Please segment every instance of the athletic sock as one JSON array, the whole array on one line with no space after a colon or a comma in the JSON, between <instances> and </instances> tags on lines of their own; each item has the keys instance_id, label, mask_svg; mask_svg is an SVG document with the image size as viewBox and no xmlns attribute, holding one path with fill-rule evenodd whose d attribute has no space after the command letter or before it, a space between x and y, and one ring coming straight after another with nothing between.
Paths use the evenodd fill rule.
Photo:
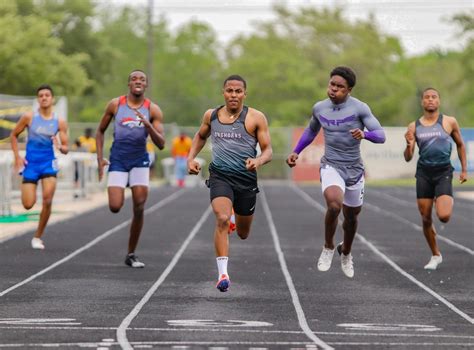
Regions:
<instances>
[{"instance_id":1,"label":"athletic sock","mask_svg":"<svg viewBox=\"0 0 474 350\"><path fill-rule=\"evenodd\" d=\"M222 274L228 275L227 268L228 261L228 257L226 256L219 256L221 257L216 257L216 259L218 270L218 277L219 279Z\"/></svg>"}]
</instances>

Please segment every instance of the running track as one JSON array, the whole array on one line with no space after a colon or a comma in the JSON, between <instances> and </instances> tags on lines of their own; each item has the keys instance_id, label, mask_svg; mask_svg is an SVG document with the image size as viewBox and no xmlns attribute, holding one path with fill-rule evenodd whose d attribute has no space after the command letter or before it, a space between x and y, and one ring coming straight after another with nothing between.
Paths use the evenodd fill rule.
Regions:
<instances>
[{"instance_id":1,"label":"running track","mask_svg":"<svg viewBox=\"0 0 474 350\"><path fill-rule=\"evenodd\" d=\"M217 275L212 238L214 219L208 205L208 190L204 188L180 190L162 186L150 192L144 229L137 254L147 265L145 269L132 270L123 264L131 211L129 199L120 214L112 214L104 207L49 227L45 237L46 251L33 251L29 246L31 233L0 243L0 348L129 349L385 349L457 349L474 348L474 202L457 198L452 221L444 227L436 221L444 260L438 271L430 272L423 269L430 255L422 234L412 188L367 188L356 241L353 248L355 275L353 279L346 278L340 269L339 257L335 256L331 269L324 273L317 271L316 260L323 244L324 202L318 186L297 187L287 183L262 183L252 232L248 240L242 242L235 234L230 237L231 247L229 268L232 284L229 293L220 293L214 288ZM335 239L340 240L342 236L340 226Z\"/></svg>"}]
</instances>

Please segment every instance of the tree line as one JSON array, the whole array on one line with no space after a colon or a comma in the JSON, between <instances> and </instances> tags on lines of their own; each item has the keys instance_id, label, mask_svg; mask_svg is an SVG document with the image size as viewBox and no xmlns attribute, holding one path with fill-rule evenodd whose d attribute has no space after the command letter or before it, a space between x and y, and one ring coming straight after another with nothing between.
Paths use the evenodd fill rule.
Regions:
<instances>
[{"instance_id":1,"label":"tree line","mask_svg":"<svg viewBox=\"0 0 474 350\"><path fill-rule=\"evenodd\" d=\"M443 111L458 118L462 127L474 127L474 60L474 11L458 14L449 20L466 42L462 51L447 51L433 50L414 57L407 57L398 37L382 33L374 18L353 22L346 19L343 8L321 9L306 7L291 11L284 6L274 6L276 19L258 23L251 34L239 36L224 45L219 42L215 30L208 24L192 20L172 32L165 16L160 17L151 25L154 69L147 95L159 104L164 112L166 122L189 126L198 124L205 109L222 103L221 88L225 76L236 73L242 75L248 82L248 104L265 112L272 126L305 125L315 101L325 98L329 71L336 65L350 65L359 77L353 95L369 103L375 115L387 126L404 126L421 114L419 94L425 87L432 86L440 90ZM100 118L106 103L112 98L127 92L127 76L132 69L146 69L147 43L146 8L134 7L97 6L92 0L16 0L0 2L0 93L14 95L34 95L35 87L46 82L54 87L57 95L66 95L69 100L69 120L77 122L97 122Z\"/></svg>"}]
</instances>

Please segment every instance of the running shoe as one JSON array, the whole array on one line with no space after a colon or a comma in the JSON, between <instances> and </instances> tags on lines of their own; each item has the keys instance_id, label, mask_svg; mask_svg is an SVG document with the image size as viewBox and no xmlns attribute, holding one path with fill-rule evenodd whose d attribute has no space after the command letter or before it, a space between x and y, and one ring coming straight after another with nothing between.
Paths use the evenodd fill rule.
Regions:
<instances>
[{"instance_id":1,"label":"running shoe","mask_svg":"<svg viewBox=\"0 0 474 350\"><path fill-rule=\"evenodd\" d=\"M332 250L325 247L323 247L323 249L319 258L317 266L319 271L327 271L330 269L334 253L335 250L333 248Z\"/></svg>"},{"instance_id":2,"label":"running shoe","mask_svg":"<svg viewBox=\"0 0 474 350\"><path fill-rule=\"evenodd\" d=\"M424 269L431 270L436 270L438 266L438 265L442 263L442 256L440 255L433 255L430 260L428 264L424 266Z\"/></svg>"},{"instance_id":3,"label":"running shoe","mask_svg":"<svg viewBox=\"0 0 474 350\"><path fill-rule=\"evenodd\" d=\"M125 260L125 264L133 268L141 268L145 267L145 264L139 261L137 257L134 253L130 253L132 254L128 254Z\"/></svg>"},{"instance_id":4,"label":"running shoe","mask_svg":"<svg viewBox=\"0 0 474 350\"><path fill-rule=\"evenodd\" d=\"M224 274L222 274L217 283L216 288L221 292L227 292L230 286L230 279L228 275Z\"/></svg>"},{"instance_id":5,"label":"running shoe","mask_svg":"<svg viewBox=\"0 0 474 350\"><path fill-rule=\"evenodd\" d=\"M42 250L46 248L45 247L43 241L39 238L34 237L31 241L31 247L34 249Z\"/></svg>"},{"instance_id":6,"label":"running shoe","mask_svg":"<svg viewBox=\"0 0 474 350\"><path fill-rule=\"evenodd\" d=\"M354 275L353 261L351 253L347 255L343 254L342 251L342 246L342 242L338 244L336 249L341 257L341 268L343 272L348 278L352 278Z\"/></svg>"},{"instance_id":7,"label":"running shoe","mask_svg":"<svg viewBox=\"0 0 474 350\"><path fill-rule=\"evenodd\" d=\"M230 221L229 227L228 234L232 234L236 229L236 222L234 210L232 208L232 214L229 221Z\"/></svg>"}]
</instances>

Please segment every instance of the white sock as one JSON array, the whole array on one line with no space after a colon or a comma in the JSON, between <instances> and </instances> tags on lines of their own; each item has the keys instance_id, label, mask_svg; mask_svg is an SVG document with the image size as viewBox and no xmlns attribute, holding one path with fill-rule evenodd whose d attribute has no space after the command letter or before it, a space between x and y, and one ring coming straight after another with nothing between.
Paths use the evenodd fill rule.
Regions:
<instances>
[{"instance_id":1,"label":"white sock","mask_svg":"<svg viewBox=\"0 0 474 350\"><path fill-rule=\"evenodd\" d=\"M228 275L227 268L228 261L228 257L226 256L219 256L221 257L216 257L216 259L218 270L218 277L219 279L222 274Z\"/></svg>"}]
</instances>

